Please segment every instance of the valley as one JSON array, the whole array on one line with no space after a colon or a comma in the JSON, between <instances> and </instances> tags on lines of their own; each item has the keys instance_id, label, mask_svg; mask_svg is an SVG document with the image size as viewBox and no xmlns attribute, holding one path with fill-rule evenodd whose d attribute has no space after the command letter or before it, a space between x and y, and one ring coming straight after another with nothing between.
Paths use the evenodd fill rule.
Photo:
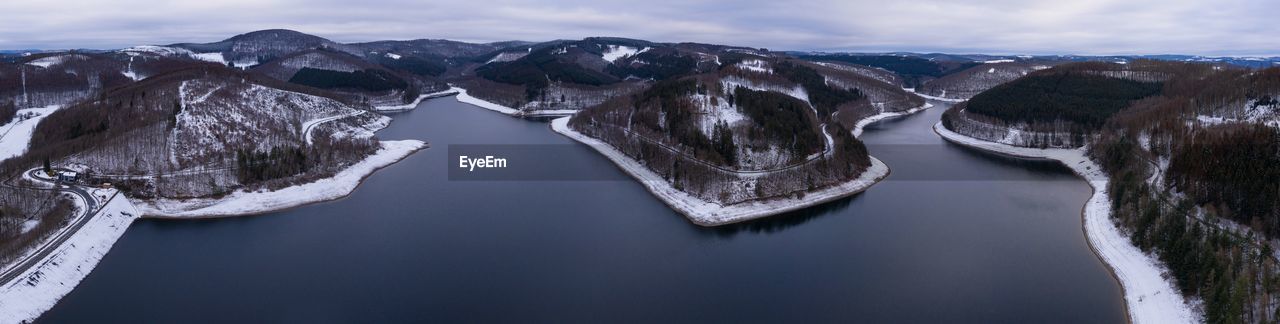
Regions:
<instances>
[{"instance_id":1,"label":"valley","mask_svg":"<svg viewBox=\"0 0 1280 324\"><path fill-rule=\"evenodd\" d=\"M511 310L541 305L564 317L510 313L478 316L489 320L712 319L701 308L742 320L921 321L1232 322L1274 322L1279 316L1280 240L1280 69L1257 60L1169 55L1096 56L774 51L743 46L601 37L544 41L466 42L436 39L341 42L292 30L268 28L217 40L109 49L0 52L0 280L0 322L113 320L131 322L180 321L202 313L192 305L219 305L249 314L264 311L226 302L245 293L228 289L247 282L249 294L284 310L309 302L329 306L329 318L406 320L442 317L466 320L481 298L463 283L512 296L496 303ZM170 300L136 314L104 314L98 303L130 286L141 301L178 293L177 273L217 279L194 284L189 305ZM385 316L342 307L348 294L393 299ZM762 282L753 296L790 296L791 311L763 312L776 301L729 293L743 282ZM534 155L499 151L455 156L454 145L525 145ZM182 261L141 272L171 286L145 286L129 272L166 258ZM676 312L649 316L628 305L660 304ZM484 175L502 169L497 178L455 179L453 170ZM511 267L513 279L499 279L483 264ZM232 311L205 320L249 321ZM308 277L337 287L306 287ZM1017 311L976 312L1014 304ZM609 261L592 265L565 255Z\"/></svg>"}]
</instances>

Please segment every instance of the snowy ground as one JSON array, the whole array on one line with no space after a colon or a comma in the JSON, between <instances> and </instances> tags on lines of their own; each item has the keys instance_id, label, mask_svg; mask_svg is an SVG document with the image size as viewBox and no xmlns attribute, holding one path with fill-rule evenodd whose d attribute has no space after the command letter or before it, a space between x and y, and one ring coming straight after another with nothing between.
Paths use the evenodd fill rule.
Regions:
<instances>
[{"instance_id":1,"label":"snowy ground","mask_svg":"<svg viewBox=\"0 0 1280 324\"><path fill-rule=\"evenodd\" d=\"M615 62L621 58L638 54L649 50L651 48L647 47L642 49L638 49L634 47L614 45L608 45L607 49L602 52L602 58L611 63Z\"/></svg>"},{"instance_id":2,"label":"snowy ground","mask_svg":"<svg viewBox=\"0 0 1280 324\"><path fill-rule=\"evenodd\" d=\"M931 96L923 93L916 92L914 88L903 88L907 91L927 99L942 101L947 102L953 102L955 103L967 101L967 99L946 98L940 97Z\"/></svg>"},{"instance_id":3,"label":"snowy ground","mask_svg":"<svg viewBox=\"0 0 1280 324\"><path fill-rule=\"evenodd\" d=\"M460 102L512 116L521 117L557 117L573 115L579 111L578 109L540 109L524 111L510 107L505 106L472 96L468 94L466 89L453 87L449 90L458 92L456 99Z\"/></svg>"},{"instance_id":4,"label":"snowy ground","mask_svg":"<svg viewBox=\"0 0 1280 324\"><path fill-rule=\"evenodd\" d=\"M426 94L421 95L412 102L404 105L386 106L377 106L373 108L378 111L402 111L415 109L423 100L459 94L459 91L452 88L447 90Z\"/></svg>"},{"instance_id":5,"label":"snowy ground","mask_svg":"<svg viewBox=\"0 0 1280 324\"><path fill-rule=\"evenodd\" d=\"M520 113L519 116L530 117L560 117L572 115L578 112L580 110L569 109L551 110L547 110L534 110Z\"/></svg>"},{"instance_id":6,"label":"snowy ground","mask_svg":"<svg viewBox=\"0 0 1280 324\"><path fill-rule=\"evenodd\" d=\"M118 195L102 208L94 218L90 220L37 266L33 267L13 281L0 288L0 323L15 323L32 321L45 311L53 307L58 300L70 292L96 265L139 214L132 204L122 195Z\"/></svg>"},{"instance_id":7,"label":"snowy ground","mask_svg":"<svg viewBox=\"0 0 1280 324\"><path fill-rule=\"evenodd\" d=\"M40 108L31 108L19 110L13 121L0 127L0 161L20 155L26 152L27 148L36 126L43 118L61 107L56 105ZM30 118L22 119L24 115L34 115Z\"/></svg>"},{"instance_id":8,"label":"snowy ground","mask_svg":"<svg viewBox=\"0 0 1280 324\"><path fill-rule=\"evenodd\" d=\"M801 209L849 196L861 192L885 177L890 173L887 165L875 158L871 158L872 164L861 176L851 181L805 194L804 198L776 198L739 203L726 206L702 200L672 187L668 182L636 160L632 159L608 144L570 129L567 124L569 116L551 121L551 128L561 134L592 147L604 155L626 172L638 180L640 184L666 204L687 217L696 224L707 226L714 226L735 223Z\"/></svg>"},{"instance_id":9,"label":"snowy ground","mask_svg":"<svg viewBox=\"0 0 1280 324\"><path fill-rule=\"evenodd\" d=\"M366 112L364 111L357 111L340 115L325 117L306 121L302 124L303 136L307 145L309 146L313 144L312 133L317 126L324 123L344 118L360 115Z\"/></svg>"},{"instance_id":10,"label":"snowy ground","mask_svg":"<svg viewBox=\"0 0 1280 324\"><path fill-rule=\"evenodd\" d=\"M394 163L427 146L424 142L416 140L401 140L399 141L383 141L381 149L364 160L351 166L332 177L305 184L293 186L274 191L264 191L252 192L238 191L219 199L193 199L183 200L161 199L137 203L138 210L148 217L167 218L196 218L251 215L265 213L314 203L342 198L354 191L363 179L377 170Z\"/></svg>"},{"instance_id":11,"label":"snowy ground","mask_svg":"<svg viewBox=\"0 0 1280 324\"><path fill-rule=\"evenodd\" d=\"M1195 323L1198 318L1172 283L1165 278L1163 268L1158 261L1129 243L1130 241L1111 220L1110 200L1106 191L1109 179L1099 166L1089 159L1083 149L1039 149L1019 147L979 140L947 130L939 123L934 126L935 132L948 141L966 146L1000 154L1026 158L1056 160L1070 168L1094 188L1094 193L1083 208L1084 230L1091 246L1095 252L1107 265L1122 286L1131 323Z\"/></svg>"},{"instance_id":12,"label":"snowy ground","mask_svg":"<svg viewBox=\"0 0 1280 324\"><path fill-rule=\"evenodd\" d=\"M459 102L470 104L478 107L495 111L504 114L513 116L519 114L519 110L504 106L481 99L469 95L466 89L454 87L450 89L458 91L456 98Z\"/></svg>"}]
</instances>

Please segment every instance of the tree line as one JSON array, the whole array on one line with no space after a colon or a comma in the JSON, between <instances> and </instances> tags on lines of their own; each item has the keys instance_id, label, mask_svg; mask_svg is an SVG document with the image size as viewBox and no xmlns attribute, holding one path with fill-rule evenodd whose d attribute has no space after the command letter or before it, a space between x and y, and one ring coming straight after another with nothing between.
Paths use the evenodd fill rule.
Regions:
<instances>
[{"instance_id":1,"label":"tree line","mask_svg":"<svg viewBox=\"0 0 1280 324\"><path fill-rule=\"evenodd\" d=\"M403 79L383 70L370 69L347 72L319 69L304 67L295 73L287 82L323 89L359 89L369 91L384 91L408 88L409 84Z\"/></svg>"}]
</instances>

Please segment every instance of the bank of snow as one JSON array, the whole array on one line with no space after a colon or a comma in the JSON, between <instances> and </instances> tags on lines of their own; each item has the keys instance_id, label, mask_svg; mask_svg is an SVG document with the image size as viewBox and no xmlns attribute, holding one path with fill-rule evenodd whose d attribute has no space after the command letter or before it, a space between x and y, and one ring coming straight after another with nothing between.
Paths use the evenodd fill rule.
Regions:
<instances>
[{"instance_id":1,"label":"bank of snow","mask_svg":"<svg viewBox=\"0 0 1280 324\"><path fill-rule=\"evenodd\" d=\"M904 111L896 112L884 112L864 118L858 121L852 131L852 134L856 137L860 137L864 128L872 123L880 121L889 118L908 115L931 108L934 106L930 103L925 103L924 105Z\"/></svg>"},{"instance_id":2,"label":"bank of snow","mask_svg":"<svg viewBox=\"0 0 1280 324\"><path fill-rule=\"evenodd\" d=\"M1083 208L1083 227L1089 243L1095 252L1107 265L1122 287L1130 319L1134 323L1194 323L1198 318L1172 283L1165 279L1163 268L1158 261L1129 243L1130 241L1111 220L1111 204L1107 191L1109 178L1087 155L1083 149L1040 149L1019 147L976 139L950 131L939 123L934 126L935 132L950 142L990 152L1024 158L1055 160L1067 166L1092 186L1095 191Z\"/></svg>"},{"instance_id":3,"label":"bank of snow","mask_svg":"<svg viewBox=\"0 0 1280 324\"><path fill-rule=\"evenodd\" d=\"M456 99L460 102L512 116L521 117L559 117L573 115L580 110L574 109L545 109L524 111L495 103L469 95L465 89L454 87L449 90L457 93Z\"/></svg>"},{"instance_id":4,"label":"bank of snow","mask_svg":"<svg viewBox=\"0 0 1280 324\"><path fill-rule=\"evenodd\" d=\"M62 106L55 105L41 108L31 108L19 110L14 118L11 122L0 127L0 161L2 161L25 153L36 126L42 119Z\"/></svg>"},{"instance_id":5,"label":"bank of snow","mask_svg":"<svg viewBox=\"0 0 1280 324\"><path fill-rule=\"evenodd\" d=\"M378 106L374 107L375 110L384 112L397 111L402 111L415 109L423 100L459 94L459 90L456 88L451 88L446 90L421 95L413 101L413 102L401 105L385 106Z\"/></svg>"},{"instance_id":6,"label":"bank of snow","mask_svg":"<svg viewBox=\"0 0 1280 324\"><path fill-rule=\"evenodd\" d=\"M195 218L252 215L265 213L298 206L342 198L354 191L363 179L377 170L394 163L427 146L424 142L416 140L401 140L399 141L381 141L382 146L376 153L328 178L309 183L289 187L274 191L258 191L252 192L238 191L218 199L189 199L185 200L161 199L139 202L137 206L145 217L168 218Z\"/></svg>"},{"instance_id":7,"label":"bank of snow","mask_svg":"<svg viewBox=\"0 0 1280 324\"><path fill-rule=\"evenodd\" d=\"M494 111L508 115L516 115L520 113L520 111L516 109L504 106L471 96L468 94L466 89L454 87L450 89L457 91L456 99L460 102L476 106L482 108Z\"/></svg>"},{"instance_id":8,"label":"bank of snow","mask_svg":"<svg viewBox=\"0 0 1280 324\"><path fill-rule=\"evenodd\" d=\"M70 292L99 262L139 213L124 195L115 195L99 212L74 234L39 263L0 288L0 323L16 323L33 321L42 313L53 307L58 300Z\"/></svg>"},{"instance_id":9,"label":"bank of snow","mask_svg":"<svg viewBox=\"0 0 1280 324\"><path fill-rule=\"evenodd\" d=\"M634 178L656 197L697 224L705 226L714 226L740 222L797 210L828 202L861 192L886 177L890 171L887 165L875 158L870 158L872 165L856 179L822 189L806 193L803 198L774 198L744 202L725 206L697 198L673 187L670 183L638 161L629 157L608 144L580 133L568 127L569 117L561 117L550 122L552 129L563 135L592 147L609 159Z\"/></svg>"},{"instance_id":10,"label":"bank of snow","mask_svg":"<svg viewBox=\"0 0 1280 324\"><path fill-rule=\"evenodd\" d=\"M924 98L934 100L940 101L957 103L967 101L968 99L949 98L933 96L918 92L913 88L903 88L907 91L917 95Z\"/></svg>"}]
</instances>

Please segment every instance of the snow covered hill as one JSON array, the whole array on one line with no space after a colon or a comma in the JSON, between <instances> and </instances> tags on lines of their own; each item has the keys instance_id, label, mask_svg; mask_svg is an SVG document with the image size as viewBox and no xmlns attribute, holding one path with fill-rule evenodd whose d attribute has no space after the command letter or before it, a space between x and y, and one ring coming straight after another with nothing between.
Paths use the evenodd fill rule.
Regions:
<instances>
[{"instance_id":1,"label":"snow covered hill","mask_svg":"<svg viewBox=\"0 0 1280 324\"><path fill-rule=\"evenodd\" d=\"M199 197L223 194L240 188L265 186L274 188L331 174L377 150L380 143L372 139L372 132L387 125L390 118L367 112L372 107L347 102L328 94L219 67L210 67L176 72L151 78L133 85L113 90L101 100L73 105L47 117L35 130L31 143L31 154L15 159L14 163L34 163L34 156L47 156L58 164L83 170L95 181L114 182L135 198L168 197ZM246 164L257 159L279 163L302 163L291 169L251 175L245 174ZM308 157L303 160L286 159L282 152ZM326 121L304 127L314 120Z\"/></svg>"},{"instance_id":2,"label":"snow covered hill","mask_svg":"<svg viewBox=\"0 0 1280 324\"><path fill-rule=\"evenodd\" d=\"M704 225L720 225L769 215L786 210L776 206L807 206L865 189L886 173L867 152L850 127L875 114L914 111L925 106L923 99L903 91L900 87L849 70L832 68L796 59L748 54L721 61L724 67L715 71L659 81L631 96L614 98L582 111L568 119L556 121L556 131L593 146L643 182L650 191L695 222ZM844 122L844 115L863 115Z\"/></svg>"}]
</instances>

